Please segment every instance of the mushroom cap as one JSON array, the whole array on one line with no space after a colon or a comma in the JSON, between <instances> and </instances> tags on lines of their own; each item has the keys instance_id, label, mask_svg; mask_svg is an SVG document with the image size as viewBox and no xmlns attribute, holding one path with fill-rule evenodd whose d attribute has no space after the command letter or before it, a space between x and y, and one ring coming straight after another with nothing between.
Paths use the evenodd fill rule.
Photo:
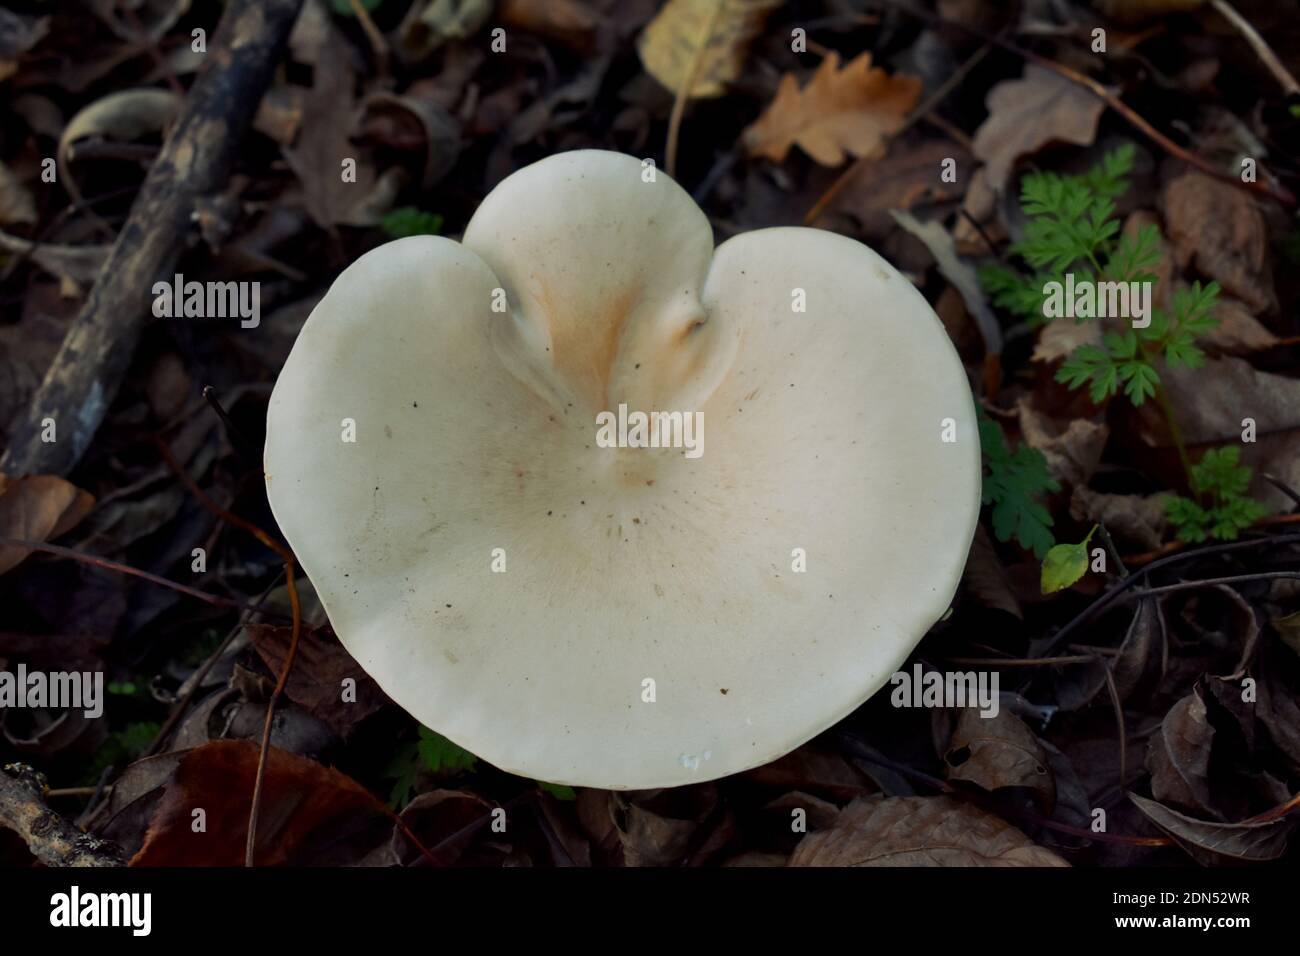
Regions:
<instances>
[{"instance_id":1,"label":"mushroom cap","mask_svg":"<svg viewBox=\"0 0 1300 956\"><path fill-rule=\"evenodd\" d=\"M973 402L964 369L939 320L911 283L868 247L845 237L807 228L762 228L713 246L709 221L677 183L623 154L588 150L559 154L517 171L489 193L459 243L431 236L395 240L365 254L343 272L307 320L277 381L269 407L265 460L269 503L347 649L392 699L429 727L503 770L551 782L616 789L664 787L708 780L770 762L840 720L883 685L948 606L959 580L979 513L981 470ZM627 410L702 412L702 454L676 448L600 447L596 415ZM355 441L344 441L345 418L355 423Z\"/></svg>"}]
</instances>

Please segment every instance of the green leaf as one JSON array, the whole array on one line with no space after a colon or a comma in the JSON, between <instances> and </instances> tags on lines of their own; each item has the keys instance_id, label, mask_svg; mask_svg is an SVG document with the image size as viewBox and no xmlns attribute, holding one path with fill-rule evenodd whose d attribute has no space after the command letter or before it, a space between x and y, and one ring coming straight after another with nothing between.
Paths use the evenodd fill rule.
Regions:
<instances>
[{"instance_id":1,"label":"green leaf","mask_svg":"<svg viewBox=\"0 0 1300 956\"><path fill-rule=\"evenodd\" d=\"M561 801L571 801L576 800L576 791L571 787L566 785L549 783L541 781L537 781L539 788L551 794Z\"/></svg>"},{"instance_id":2,"label":"green leaf","mask_svg":"<svg viewBox=\"0 0 1300 956\"><path fill-rule=\"evenodd\" d=\"M1042 493L1059 490L1059 484L1050 476L1043 455L1028 445L1021 445L1013 453L1008 450L999 425L982 415L978 423L981 446L985 462L982 496L983 503L992 505L991 518L995 538L1005 542L1014 537L1020 545L1041 558L1054 543L1050 529L1053 522L1050 514L1038 499Z\"/></svg>"},{"instance_id":3,"label":"green leaf","mask_svg":"<svg viewBox=\"0 0 1300 956\"><path fill-rule=\"evenodd\" d=\"M1042 562L1040 587L1043 594L1051 594L1069 587L1081 579L1088 570L1088 543L1098 527L1095 523L1083 541L1076 544L1058 544L1049 550Z\"/></svg>"},{"instance_id":4,"label":"green leaf","mask_svg":"<svg viewBox=\"0 0 1300 956\"><path fill-rule=\"evenodd\" d=\"M993 304L1025 319L1031 326L1044 323L1043 306L1044 297L1042 289L1050 277L1042 274L1026 279L1016 271L1000 265L987 265L977 269L977 276Z\"/></svg>"},{"instance_id":5,"label":"green leaf","mask_svg":"<svg viewBox=\"0 0 1300 956\"><path fill-rule=\"evenodd\" d=\"M414 207L403 207L387 213L381 221L381 229L392 238L397 239L420 235L438 235L443 223L443 217L436 213L426 212Z\"/></svg>"},{"instance_id":6,"label":"green leaf","mask_svg":"<svg viewBox=\"0 0 1300 956\"><path fill-rule=\"evenodd\" d=\"M435 773L451 773L473 770L477 760L475 756L441 735L421 725L419 729L419 740L417 746L417 752L425 770Z\"/></svg>"},{"instance_id":7,"label":"green leaf","mask_svg":"<svg viewBox=\"0 0 1300 956\"><path fill-rule=\"evenodd\" d=\"M1165 498L1165 511L1181 540L1196 543L1211 537L1222 540L1233 540L1267 513L1267 508L1246 494L1251 481L1251 468L1240 463L1240 449L1234 445L1206 451L1190 471L1191 489L1203 500L1199 502L1179 496Z\"/></svg>"},{"instance_id":8,"label":"green leaf","mask_svg":"<svg viewBox=\"0 0 1300 956\"><path fill-rule=\"evenodd\" d=\"M1160 380L1153 366L1140 358L1123 364L1118 367L1119 379L1125 383L1125 393L1135 406L1141 406L1146 398L1153 397Z\"/></svg>"},{"instance_id":9,"label":"green leaf","mask_svg":"<svg viewBox=\"0 0 1300 956\"><path fill-rule=\"evenodd\" d=\"M389 805L399 811L409 803L415 788L419 771L419 757L417 746L413 741L401 746L383 772L383 778L396 781L390 792Z\"/></svg>"}]
</instances>

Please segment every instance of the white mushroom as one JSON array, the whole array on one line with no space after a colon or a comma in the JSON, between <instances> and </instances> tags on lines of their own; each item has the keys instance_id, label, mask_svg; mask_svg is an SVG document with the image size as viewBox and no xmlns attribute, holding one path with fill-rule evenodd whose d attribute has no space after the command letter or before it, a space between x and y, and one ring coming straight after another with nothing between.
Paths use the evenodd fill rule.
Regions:
<instances>
[{"instance_id":1,"label":"white mushroom","mask_svg":"<svg viewBox=\"0 0 1300 956\"><path fill-rule=\"evenodd\" d=\"M308 319L278 380L270 404L265 460L270 505L348 650L391 697L421 722L504 770L552 782L619 789L669 786L712 779L771 761L843 718L885 683L950 604L980 509L980 457L972 398L963 368L937 317L910 283L874 252L849 238L806 228L766 229L736 236L714 250L709 222L685 191L632 156L579 150L545 159L510 176L483 201L460 243L428 236L394 241L369 252L344 271ZM597 416L623 411L701 413L704 437L698 456L688 447L601 447Z\"/></svg>"}]
</instances>

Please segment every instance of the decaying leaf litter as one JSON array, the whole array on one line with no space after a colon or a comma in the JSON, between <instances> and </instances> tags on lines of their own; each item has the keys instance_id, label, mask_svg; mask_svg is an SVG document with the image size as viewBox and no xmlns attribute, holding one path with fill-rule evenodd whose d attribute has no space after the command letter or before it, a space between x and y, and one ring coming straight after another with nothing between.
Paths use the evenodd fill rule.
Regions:
<instances>
[{"instance_id":1,"label":"decaying leaf litter","mask_svg":"<svg viewBox=\"0 0 1300 956\"><path fill-rule=\"evenodd\" d=\"M613 0L333 3L307 0L266 89L238 107L251 127L217 191L194 198L175 252L187 277L261 281L263 318L256 335L229 323L148 322L78 461L0 477L0 665L107 670L107 720L60 712L5 713L0 748L45 775L44 795L6 770L6 793L48 805L113 846L102 860L164 864L315 863L367 865L1217 865L1267 862L1288 856L1300 784L1299 534L1300 434L1296 328L1300 103L1286 64L1300 63L1300 35L1275 4L1238 2L1246 34L1209 3L815 3ZM963 355L983 417L987 508L954 609L904 666L998 671L1003 692L999 717L892 707L885 690L835 728L773 764L717 783L653 792L576 791L508 775L465 753L392 706L337 642L302 575L289 588L260 483L260 444L268 391L303 320L339 270L367 249L401 234L457 235L481 198L512 170L554 152L586 146L666 161L706 209L719 240L742 230L806 222L871 243L925 292ZM0 436L8 461L29 461L20 427L75 320L206 58L191 42L196 28L216 47L217 4L96 4L51 14L37 3L0 11L0 81L8 86L0 158ZM1046 265L1040 219L1070 223L1050 190L1112 205L1097 221L1116 226L1086 251L1151 275L1171 329L1131 346L1097 321L1037 320L1023 306ZM188 793L222 794L213 814L231 839L207 851L180 837ZM4 860L61 862L59 854L0 829ZM489 826L498 806L516 821L506 837ZM259 777L257 841L245 843ZM355 181L339 181L341 157L356 159ZM57 181L42 178L44 158L57 158ZM354 677L355 704L333 689Z\"/></svg>"}]
</instances>

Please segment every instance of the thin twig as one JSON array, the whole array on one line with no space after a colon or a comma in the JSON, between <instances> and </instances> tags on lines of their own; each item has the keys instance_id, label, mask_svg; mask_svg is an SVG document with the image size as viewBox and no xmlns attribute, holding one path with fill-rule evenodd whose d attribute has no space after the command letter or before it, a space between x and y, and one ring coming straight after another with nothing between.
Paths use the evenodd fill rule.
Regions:
<instances>
[{"instance_id":1,"label":"thin twig","mask_svg":"<svg viewBox=\"0 0 1300 956\"><path fill-rule=\"evenodd\" d=\"M0 544L19 546L31 550L44 552L71 559L90 565L132 576L195 598L215 606L245 608L245 604L241 601L202 591L130 566L104 558L57 545L0 535Z\"/></svg>"},{"instance_id":2,"label":"thin twig","mask_svg":"<svg viewBox=\"0 0 1300 956\"><path fill-rule=\"evenodd\" d=\"M1300 505L1300 494L1288 484L1278 477L1268 472L1261 472L1260 477L1269 483L1293 501L1296 505Z\"/></svg>"},{"instance_id":3,"label":"thin twig","mask_svg":"<svg viewBox=\"0 0 1300 956\"><path fill-rule=\"evenodd\" d=\"M945 663L968 667L1031 667L1082 664L1095 662L1091 654L1038 658L991 658L949 657L943 658Z\"/></svg>"},{"instance_id":4,"label":"thin twig","mask_svg":"<svg viewBox=\"0 0 1300 956\"><path fill-rule=\"evenodd\" d=\"M1123 560L1112 538L1103 522L1098 522L1098 531L1104 545L1117 565L1119 576L1122 578L1128 578L1130 573Z\"/></svg>"},{"instance_id":5,"label":"thin twig","mask_svg":"<svg viewBox=\"0 0 1300 956\"><path fill-rule=\"evenodd\" d=\"M1259 58L1278 81L1287 95L1300 95L1300 85L1295 78L1285 67L1265 40L1245 18L1225 0L1211 0L1210 5L1234 26L1248 43Z\"/></svg>"},{"instance_id":6,"label":"thin twig","mask_svg":"<svg viewBox=\"0 0 1300 956\"><path fill-rule=\"evenodd\" d=\"M290 641L277 683L268 701L261 740L249 820L245 856L245 866L254 866L256 832L275 708L284 690L295 659L301 633L302 618L300 601L295 581L296 560L292 551L251 522L217 505L193 480L178 463L165 441L156 437L156 442L165 461L191 493L209 510L222 519L248 532L279 556L283 560L285 579L291 608L292 622Z\"/></svg>"},{"instance_id":7,"label":"thin twig","mask_svg":"<svg viewBox=\"0 0 1300 956\"><path fill-rule=\"evenodd\" d=\"M1263 580L1300 579L1300 571L1274 571L1182 582L1175 584L1138 590L1125 595L1124 603L1153 596L1209 587L1240 584Z\"/></svg>"},{"instance_id":8,"label":"thin twig","mask_svg":"<svg viewBox=\"0 0 1300 956\"><path fill-rule=\"evenodd\" d=\"M349 0L350 7L367 38L376 59L376 71L378 76L386 76L389 71L389 47L381 32L377 27L361 0Z\"/></svg>"},{"instance_id":9,"label":"thin twig","mask_svg":"<svg viewBox=\"0 0 1300 956\"><path fill-rule=\"evenodd\" d=\"M1264 537L1215 545L1176 554L1153 561L1135 573L1123 579L1114 587L1100 596L1052 636L1042 650L1045 655L1063 642L1066 637L1115 603L1129 590L1151 573L1161 568L1192 559L1253 548L1268 544L1277 545L1300 543L1300 533L1270 537Z\"/></svg>"},{"instance_id":10,"label":"thin twig","mask_svg":"<svg viewBox=\"0 0 1300 956\"><path fill-rule=\"evenodd\" d=\"M189 679L191 685L175 706L141 757L151 756L158 752L168 736L185 713L207 674L224 653L234 639L247 625L253 614L257 612L270 594L284 576L282 571L267 586L256 600L246 611L195 673Z\"/></svg>"},{"instance_id":11,"label":"thin twig","mask_svg":"<svg viewBox=\"0 0 1300 956\"><path fill-rule=\"evenodd\" d=\"M1121 790L1127 777L1127 737L1122 702L1113 675L1111 667L1107 662L1099 658L1095 658L1096 663L1101 667L1115 714L1118 732L1119 762L1119 783Z\"/></svg>"},{"instance_id":12,"label":"thin twig","mask_svg":"<svg viewBox=\"0 0 1300 956\"><path fill-rule=\"evenodd\" d=\"M998 46L1086 88L1124 118L1130 124L1170 154L1214 178L1251 193L1267 197L1288 208L1296 206L1296 196L1283 186L1274 187L1264 182L1243 182L1238 175L1221 170L1209 161L1185 149L1166 136L1099 82L1069 67L1027 49L1002 37L993 35L962 21L947 19L914 7L902 0L882 0L891 6L913 17L937 25L951 26L987 42Z\"/></svg>"}]
</instances>

